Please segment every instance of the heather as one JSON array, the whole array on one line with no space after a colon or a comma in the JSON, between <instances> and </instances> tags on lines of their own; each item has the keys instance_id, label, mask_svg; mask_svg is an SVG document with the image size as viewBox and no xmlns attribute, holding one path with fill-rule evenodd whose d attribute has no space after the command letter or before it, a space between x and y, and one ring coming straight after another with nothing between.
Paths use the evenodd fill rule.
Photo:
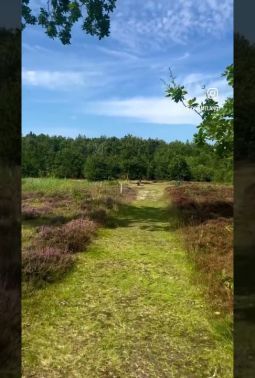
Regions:
<instances>
[{"instance_id":1,"label":"heather","mask_svg":"<svg viewBox=\"0 0 255 378\"><path fill-rule=\"evenodd\" d=\"M41 287L43 283L56 281L60 279L72 269L75 264L74 253L85 252L88 246L95 237L99 228L110 225L112 217L116 213L123 198L120 193L118 182L100 183L90 183L86 181L53 179L32 178L22 180L22 209L23 231L22 275L24 282Z\"/></svg>"},{"instance_id":2,"label":"heather","mask_svg":"<svg viewBox=\"0 0 255 378\"><path fill-rule=\"evenodd\" d=\"M217 185L202 183L186 183L178 186L172 186L167 188L166 192L171 203L178 211L178 219L176 226L180 231L190 258L191 258L198 270L196 280L204 286L207 293L208 299L212 305L216 313L232 313L233 285L233 252L232 248L233 240L233 190L232 186Z\"/></svg>"},{"instance_id":3,"label":"heather","mask_svg":"<svg viewBox=\"0 0 255 378\"><path fill-rule=\"evenodd\" d=\"M216 376L229 378L233 376L232 365L232 338L229 321L215 313L219 311L217 306L213 312L204 292L205 281L196 280L200 271L188 257L182 238L176 224L177 218L175 209L169 209L169 197L163 197L164 190L170 183L141 183L131 182L129 186L128 196L133 197L136 191L136 198L121 203L114 217L115 227L97 227L96 236L87 246L85 252L69 254L75 259L74 265L62 280L48 285L30 295L26 295L23 300L23 378L34 376L53 377L154 377L209 377ZM74 221L69 221L61 226L56 227L57 232L68 224ZM111 201L105 200L110 205Z\"/></svg>"}]
</instances>

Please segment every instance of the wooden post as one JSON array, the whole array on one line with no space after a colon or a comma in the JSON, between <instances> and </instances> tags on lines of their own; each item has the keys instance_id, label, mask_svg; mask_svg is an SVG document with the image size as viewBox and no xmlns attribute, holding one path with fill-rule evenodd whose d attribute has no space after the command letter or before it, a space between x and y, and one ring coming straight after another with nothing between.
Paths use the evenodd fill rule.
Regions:
<instances>
[{"instance_id":1,"label":"wooden post","mask_svg":"<svg viewBox=\"0 0 255 378\"><path fill-rule=\"evenodd\" d=\"M124 193L123 192L123 183L121 181L120 186L120 194Z\"/></svg>"}]
</instances>

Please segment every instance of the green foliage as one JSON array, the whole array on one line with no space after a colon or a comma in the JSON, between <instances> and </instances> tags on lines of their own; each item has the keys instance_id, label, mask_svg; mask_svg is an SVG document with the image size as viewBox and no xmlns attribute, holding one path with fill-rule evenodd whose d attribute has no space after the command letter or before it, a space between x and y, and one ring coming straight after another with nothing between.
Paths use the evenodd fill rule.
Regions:
<instances>
[{"instance_id":1,"label":"green foliage","mask_svg":"<svg viewBox=\"0 0 255 378\"><path fill-rule=\"evenodd\" d=\"M99 181L108 179L109 169L108 165L103 156L89 156L86 161L84 169L84 175L87 179L91 181L95 181L99 180Z\"/></svg>"},{"instance_id":2,"label":"green foliage","mask_svg":"<svg viewBox=\"0 0 255 378\"><path fill-rule=\"evenodd\" d=\"M184 100L185 99L185 95L188 93L185 89L184 86L178 86L170 87L170 85L167 89L166 93L166 97L168 97L172 98L173 101L177 103Z\"/></svg>"},{"instance_id":3,"label":"green foliage","mask_svg":"<svg viewBox=\"0 0 255 378\"><path fill-rule=\"evenodd\" d=\"M139 180L137 179L159 180L180 179L185 180L192 179L196 181L224 181L225 176L231 182L232 164L230 159L222 159L215 154L214 147L208 144L198 145L194 143L176 141L169 143L159 140L150 139L146 140L128 135L120 139L103 137L90 139L80 136L75 139L43 135L36 135L31 133L22 138L22 173L24 177L86 178L91 181L122 179Z\"/></svg>"},{"instance_id":4,"label":"green foliage","mask_svg":"<svg viewBox=\"0 0 255 378\"><path fill-rule=\"evenodd\" d=\"M209 182L213 180L214 174L213 169L210 167L200 164L199 165L195 165L192 170L192 176L194 180L194 181Z\"/></svg>"},{"instance_id":5,"label":"green foliage","mask_svg":"<svg viewBox=\"0 0 255 378\"><path fill-rule=\"evenodd\" d=\"M45 0L45 6L40 8L39 14L34 15L30 5L30 0L22 0L23 29L27 24L34 25L36 24L45 29L45 33L51 38L59 38L63 44L70 44L71 36L71 31L74 24L80 20L82 20L82 29L85 33L96 36L100 39L106 36L109 36L110 30L110 13L112 13L115 7L116 0L60 0Z\"/></svg>"},{"instance_id":6,"label":"green foliage","mask_svg":"<svg viewBox=\"0 0 255 378\"><path fill-rule=\"evenodd\" d=\"M191 180L192 176L190 168L186 160L182 157L177 156L170 162L169 169L170 178L173 180L182 180L187 181Z\"/></svg>"},{"instance_id":7,"label":"green foliage","mask_svg":"<svg viewBox=\"0 0 255 378\"><path fill-rule=\"evenodd\" d=\"M201 117L202 121L200 125L198 125L198 132L195 136L195 142L200 145L204 144L208 141L214 143L214 147L219 156L224 157L231 157L233 149L233 98L227 98L223 105L220 107L217 101L207 95L204 101L200 105L195 97L187 100L186 96L188 93L184 86L176 85L175 78L170 69L170 83L166 87L166 91L165 96L173 101L177 103L181 103L186 107L193 110ZM233 86L233 65L228 66L223 74L226 78L229 85Z\"/></svg>"},{"instance_id":8,"label":"green foliage","mask_svg":"<svg viewBox=\"0 0 255 378\"><path fill-rule=\"evenodd\" d=\"M233 87L234 85L234 67L232 63L231 65L227 66L223 74L221 75L224 76L225 76L229 85Z\"/></svg>"}]
</instances>

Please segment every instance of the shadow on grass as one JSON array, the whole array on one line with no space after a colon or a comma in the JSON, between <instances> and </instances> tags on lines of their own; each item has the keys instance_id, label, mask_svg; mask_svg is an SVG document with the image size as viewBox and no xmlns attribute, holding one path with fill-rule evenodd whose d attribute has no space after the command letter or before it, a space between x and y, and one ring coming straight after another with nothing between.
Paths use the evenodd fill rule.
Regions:
<instances>
[{"instance_id":1,"label":"shadow on grass","mask_svg":"<svg viewBox=\"0 0 255 378\"><path fill-rule=\"evenodd\" d=\"M43 290L49 286L50 285L56 283L60 283L62 282L75 271L76 268L75 261L74 262L66 271L61 273L62 274L54 274L50 276L47 277L47 279L42 278L38 277L34 277L29 279L22 277L22 293L24 298L29 296L38 290Z\"/></svg>"},{"instance_id":2,"label":"shadow on grass","mask_svg":"<svg viewBox=\"0 0 255 378\"><path fill-rule=\"evenodd\" d=\"M42 226L60 226L74 219L74 217L72 216L42 216L44 217L39 217L35 219L27 219L22 221L23 225L32 228L36 228Z\"/></svg>"},{"instance_id":3,"label":"shadow on grass","mask_svg":"<svg viewBox=\"0 0 255 378\"><path fill-rule=\"evenodd\" d=\"M111 216L106 223L106 227L110 228L125 227L131 227L135 225L139 224L141 229L153 231L169 231L170 227L171 219L175 217L170 213L168 208L160 208L148 206L135 206L131 204L124 204L120 206L120 210L116 216Z\"/></svg>"}]
</instances>

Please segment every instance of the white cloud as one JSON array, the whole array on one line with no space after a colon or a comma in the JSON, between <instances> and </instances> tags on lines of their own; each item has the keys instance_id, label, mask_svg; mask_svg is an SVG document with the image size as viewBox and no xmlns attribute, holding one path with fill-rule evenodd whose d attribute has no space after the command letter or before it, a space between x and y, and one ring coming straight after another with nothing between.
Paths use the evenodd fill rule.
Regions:
<instances>
[{"instance_id":1,"label":"white cloud","mask_svg":"<svg viewBox=\"0 0 255 378\"><path fill-rule=\"evenodd\" d=\"M96 68L90 70L88 69L84 71L68 70L64 71L52 70L39 70L25 69L25 67L22 71L22 79L23 85L44 88L54 90L74 90L86 86L86 88L94 88L99 87L107 81L104 77L104 71Z\"/></svg>"},{"instance_id":2,"label":"white cloud","mask_svg":"<svg viewBox=\"0 0 255 378\"><path fill-rule=\"evenodd\" d=\"M172 42L179 44L187 44L191 37L199 40L209 36L220 38L227 32L232 31L233 17L233 0L179 0L175 1L171 0L151 1L146 2L134 0L119 0L115 11L112 18L111 33L112 37L132 49L138 49L146 51L149 47L159 51L167 45Z\"/></svg>"},{"instance_id":3,"label":"white cloud","mask_svg":"<svg viewBox=\"0 0 255 378\"><path fill-rule=\"evenodd\" d=\"M114 99L102 101L88 102L82 109L83 113L88 114L93 114L102 116L131 118L145 123L168 124L186 124L197 125L201 122L201 118L193 111L184 107L182 104L175 103L164 97L162 91L162 97L133 97L126 99ZM206 90L201 88L204 83L207 89L212 88L217 88L219 95L217 99L219 105L222 105L226 98L232 95L232 88L230 88L226 82L225 78L219 78L214 74L204 75L195 73L187 76L183 79L183 82L188 91L188 98L196 96L199 103L205 100L205 94Z\"/></svg>"},{"instance_id":4,"label":"white cloud","mask_svg":"<svg viewBox=\"0 0 255 378\"><path fill-rule=\"evenodd\" d=\"M85 84L84 74L77 72L73 72L67 71L63 72L57 71L35 70L26 70L24 69L22 73L22 80L24 85L42 87L50 89L58 89L70 88L70 86L81 86Z\"/></svg>"},{"instance_id":5,"label":"white cloud","mask_svg":"<svg viewBox=\"0 0 255 378\"><path fill-rule=\"evenodd\" d=\"M135 97L122 100L113 100L93 102L87 103L83 109L84 113L96 114L106 116L112 116L128 118L132 118L141 122L161 124L199 124L199 117L193 112L185 108L180 104L173 103L167 99L160 97Z\"/></svg>"}]
</instances>

